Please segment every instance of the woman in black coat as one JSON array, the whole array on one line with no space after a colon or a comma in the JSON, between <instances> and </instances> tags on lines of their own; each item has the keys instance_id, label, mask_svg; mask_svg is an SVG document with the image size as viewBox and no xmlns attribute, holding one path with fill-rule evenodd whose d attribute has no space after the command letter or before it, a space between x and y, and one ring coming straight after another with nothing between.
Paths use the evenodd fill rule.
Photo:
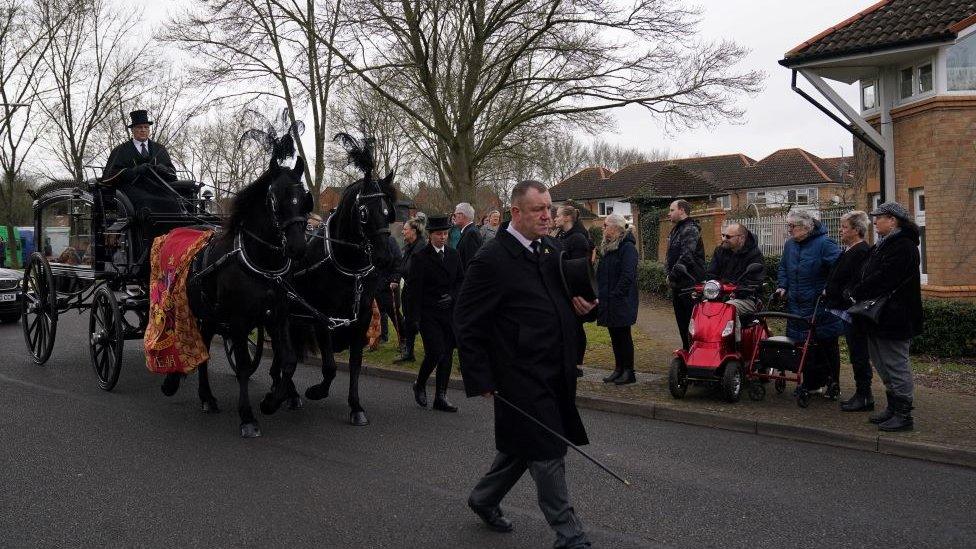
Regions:
<instances>
[{"instance_id":1,"label":"woman in black coat","mask_svg":"<svg viewBox=\"0 0 976 549\"><path fill-rule=\"evenodd\" d=\"M923 316L920 286L920 254L918 248L920 241L920 231L903 206L896 202L887 202L870 213L878 236L865 265L860 282L853 288L853 297L858 302L883 298L887 299L877 323L861 318L855 319L855 325L867 334L869 352L871 359L886 388L887 404L886 409L871 416L870 421L878 425L881 431L900 431L913 429L912 409L914 385L909 356L911 338L923 332Z\"/></svg>"},{"instance_id":2,"label":"woman in black coat","mask_svg":"<svg viewBox=\"0 0 976 549\"><path fill-rule=\"evenodd\" d=\"M556 236L557 240L561 243L566 259L590 258L594 249L588 233L578 219L579 211L574 207L567 205L561 205L557 210L556 222L559 226L559 230ZM577 362L576 377L582 377L584 373L581 367L584 359L587 343L584 318L580 318L578 322Z\"/></svg>"},{"instance_id":3,"label":"woman in black coat","mask_svg":"<svg viewBox=\"0 0 976 549\"><path fill-rule=\"evenodd\" d=\"M864 240L869 222L867 214L862 211L852 211L841 217L839 236L845 249L837 261L828 279L824 292L826 308L833 311L845 311L854 304L851 295L854 287L860 280L863 267L870 253L870 247ZM841 404L841 410L849 412L868 411L875 409L871 387L872 377L866 335L851 324L845 322L845 337L854 375L856 390L853 396Z\"/></svg>"},{"instance_id":4,"label":"woman in black coat","mask_svg":"<svg viewBox=\"0 0 976 549\"><path fill-rule=\"evenodd\" d=\"M424 224L414 217L403 224L402 233L405 242L402 252L402 258L399 264L399 276L405 281L409 275L411 262L416 253L426 245L426 241L424 237ZM402 314L403 320L400 347L400 356L392 362L396 363L411 362L415 361L414 353L415 341L417 333L416 322L411 316L409 290L409 285L404 284L401 291Z\"/></svg>"},{"instance_id":5,"label":"woman in black coat","mask_svg":"<svg viewBox=\"0 0 976 549\"><path fill-rule=\"evenodd\" d=\"M597 320L598 325L607 327L611 340L615 361L615 370L603 381L622 385L636 382L634 367L634 349L631 331L631 326L636 323L638 307L637 270L638 255L635 238L627 228L627 224L623 217L618 214L611 214L604 221L604 240L600 247L600 257L597 269L597 279L599 304Z\"/></svg>"}]
</instances>

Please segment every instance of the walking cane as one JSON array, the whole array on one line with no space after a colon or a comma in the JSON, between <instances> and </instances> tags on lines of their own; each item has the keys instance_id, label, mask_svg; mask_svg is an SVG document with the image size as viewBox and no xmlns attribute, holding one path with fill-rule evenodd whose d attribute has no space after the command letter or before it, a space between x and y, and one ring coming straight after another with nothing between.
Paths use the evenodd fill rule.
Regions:
<instances>
[{"instance_id":1,"label":"walking cane","mask_svg":"<svg viewBox=\"0 0 976 549\"><path fill-rule=\"evenodd\" d=\"M557 438L603 470L628 487L632 487L631 483L625 479L595 458L543 423L498 393L494 391L493 396L498 399L545 430Z\"/></svg>"}]
</instances>

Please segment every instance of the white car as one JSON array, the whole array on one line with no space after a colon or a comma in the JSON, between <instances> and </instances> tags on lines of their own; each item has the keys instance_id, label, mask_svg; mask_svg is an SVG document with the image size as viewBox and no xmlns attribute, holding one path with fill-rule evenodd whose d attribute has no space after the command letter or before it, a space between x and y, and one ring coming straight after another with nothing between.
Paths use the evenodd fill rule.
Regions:
<instances>
[{"instance_id":1,"label":"white car","mask_svg":"<svg viewBox=\"0 0 976 549\"><path fill-rule=\"evenodd\" d=\"M22 283L23 273L17 270L0 268L0 322L5 323L16 322L21 316Z\"/></svg>"}]
</instances>

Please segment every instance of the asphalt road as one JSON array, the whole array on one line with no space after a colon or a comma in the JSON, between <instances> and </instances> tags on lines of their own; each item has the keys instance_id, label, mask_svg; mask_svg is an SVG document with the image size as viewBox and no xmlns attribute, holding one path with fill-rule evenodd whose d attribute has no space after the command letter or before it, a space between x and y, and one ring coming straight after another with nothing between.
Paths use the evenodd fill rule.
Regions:
<instances>
[{"instance_id":1,"label":"asphalt road","mask_svg":"<svg viewBox=\"0 0 976 549\"><path fill-rule=\"evenodd\" d=\"M490 404L480 399L464 400L456 390L450 395L462 408L457 416L418 409L405 383L364 376L361 392L372 424L362 429L347 425L346 376L340 373L331 398L260 418L263 438L241 440L236 410L237 385L219 348L211 376L223 413L205 416L198 411L195 377L170 400L159 392L160 379L144 369L140 341L128 342L121 380L112 394L99 390L87 359L87 317L63 316L54 353L47 366L35 367L27 357L19 325L0 325L0 547L303 547L548 548L554 539L536 505L532 481L526 475L502 506L517 525L513 534L488 533L465 505L467 493L494 457ZM584 410L592 451L632 481L634 488L624 487L576 455L568 458L570 490L576 508L597 547L972 547L976 536L976 470ZM297 377L300 389L316 381L318 368L300 367ZM264 368L252 385L254 407L269 384Z\"/></svg>"}]
</instances>

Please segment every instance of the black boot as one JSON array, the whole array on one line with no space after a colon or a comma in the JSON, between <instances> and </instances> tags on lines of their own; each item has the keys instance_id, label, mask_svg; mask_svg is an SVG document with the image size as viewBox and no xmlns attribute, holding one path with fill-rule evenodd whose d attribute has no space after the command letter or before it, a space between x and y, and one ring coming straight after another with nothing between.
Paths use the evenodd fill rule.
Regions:
<instances>
[{"instance_id":1,"label":"black boot","mask_svg":"<svg viewBox=\"0 0 976 549\"><path fill-rule=\"evenodd\" d=\"M405 343L400 345L399 350L400 356L393 360L393 364L398 364L406 362L414 362L415 358L412 349L409 349Z\"/></svg>"},{"instance_id":2,"label":"black boot","mask_svg":"<svg viewBox=\"0 0 976 549\"><path fill-rule=\"evenodd\" d=\"M864 390L858 389L851 398L841 404L840 409L845 412L849 412L874 411L874 400L870 389Z\"/></svg>"},{"instance_id":3,"label":"black boot","mask_svg":"<svg viewBox=\"0 0 976 549\"><path fill-rule=\"evenodd\" d=\"M615 369L612 373L602 379L604 383L610 383L614 382L619 378L623 371L619 369Z\"/></svg>"},{"instance_id":4,"label":"black boot","mask_svg":"<svg viewBox=\"0 0 976 549\"><path fill-rule=\"evenodd\" d=\"M413 391L415 400L418 405L423 408L427 408L428 402L425 385L421 385L415 382L413 385Z\"/></svg>"},{"instance_id":5,"label":"black boot","mask_svg":"<svg viewBox=\"0 0 976 549\"><path fill-rule=\"evenodd\" d=\"M890 419L894 414L893 407L892 409L894 396L890 391L886 391L886 409L871 415L869 418L869 422L873 424L880 424Z\"/></svg>"},{"instance_id":6,"label":"black boot","mask_svg":"<svg viewBox=\"0 0 976 549\"><path fill-rule=\"evenodd\" d=\"M880 431L890 432L909 431L913 430L913 418L911 414L912 406L912 401L902 397L895 397L894 401L892 405L893 413L891 417L878 425Z\"/></svg>"},{"instance_id":7,"label":"black boot","mask_svg":"<svg viewBox=\"0 0 976 549\"><path fill-rule=\"evenodd\" d=\"M614 380L614 385L622 385L631 384L636 382L636 378L635 373L633 369L625 369L627 370L622 370L620 375Z\"/></svg>"},{"instance_id":8,"label":"black boot","mask_svg":"<svg viewBox=\"0 0 976 549\"><path fill-rule=\"evenodd\" d=\"M457 412L458 408L446 399L446 391L442 391L438 390L435 394L435 398L432 407L435 410L454 413Z\"/></svg>"}]
</instances>

